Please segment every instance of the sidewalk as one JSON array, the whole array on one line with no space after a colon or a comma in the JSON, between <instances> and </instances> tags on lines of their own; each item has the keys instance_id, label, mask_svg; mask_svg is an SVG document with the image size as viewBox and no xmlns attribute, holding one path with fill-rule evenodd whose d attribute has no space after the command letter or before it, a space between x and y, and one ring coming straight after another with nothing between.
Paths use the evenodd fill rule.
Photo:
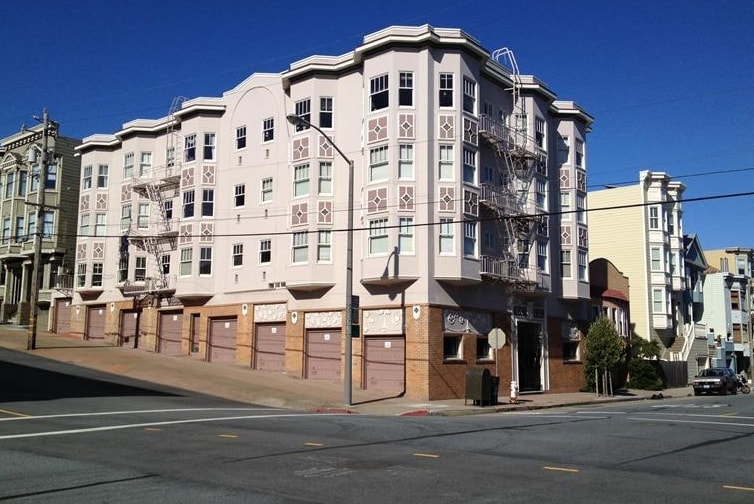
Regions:
<instances>
[{"instance_id":1,"label":"sidewalk","mask_svg":"<svg viewBox=\"0 0 754 504\"><path fill-rule=\"evenodd\" d=\"M447 416L530 410L567 406L607 403L619 401L659 399L665 397L683 397L692 394L690 386L658 392L631 390L612 397L598 396L592 393L542 393L521 395L516 404L511 404L507 395L507 388L501 384L498 405L484 407L465 403L463 399L420 402L375 391L362 390L356 387L352 389L352 405L346 408L343 403L344 391L343 384L302 379L285 374L260 371L238 366L208 363L189 357L164 356L159 354L126 348L108 346L98 342L85 341L69 335L58 335L38 330L35 350L28 352L37 356L143 381L241 402L295 410L392 416L399 415L443 415ZM0 347L27 353L27 331L25 326L0 325Z\"/></svg>"}]
</instances>

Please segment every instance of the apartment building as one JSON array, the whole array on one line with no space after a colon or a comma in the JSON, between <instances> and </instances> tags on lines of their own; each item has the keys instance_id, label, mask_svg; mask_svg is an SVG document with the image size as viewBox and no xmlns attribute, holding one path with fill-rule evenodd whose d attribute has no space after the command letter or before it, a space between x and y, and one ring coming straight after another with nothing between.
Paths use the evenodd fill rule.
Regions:
<instances>
[{"instance_id":1,"label":"apartment building","mask_svg":"<svg viewBox=\"0 0 754 504\"><path fill-rule=\"evenodd\" d=\"M694 320L683 320L688 302L683 295L686 289L681 197L686 187L664 172L640 171L638 184L592 191L588 193L590 218L589 225L590 252L592 259L606 258L628 277L631 285L629 301L634 332L643 339L660 341L666 353L665 358L670 359L671 348L676 341L694 340Z\"/></svg>"},{"instance_id":2,"label":"apartment building","mask_svg":"<svg viewBox=\"0 0 754 504\"><path fill-rule=\"evenodd\" d=\"M591 261L589 267L590 289L592 301L592 320L596 320L600 317L605 317L610 320L618 335L625 340L630 339L632 332L632 326L630 317L629 290L630 283L628 277L621 272L608 260L604 258L598 258Z\"/></svg>"},{"instance_id":3,"label":"apartment building","mask_svg":"<svg viewBox=\"0 0 754 504\"><path fill-rule=\"evenodd\" d=\"M705 315L708 319L710 338L715 338L709 344L716 344L727 341L732 343L732 348L727 357L719 357L721 362L725 360L726 364L738 371L745 370L749 375L751 370L752 328L752 317L754 313L752 309L752 297L754 290L752 275L754 260L754 249L739 247L724 248L704 251L710 266L710 272L707 277L720 284L720 291L727 293L718 302L716 310L708 313L705 308ZM735 366L730 364L733 359Z\"/></svg>"},{"instance_id":4,"label":"apartment building","mask_svg":"<svg viewBox=\"0 0 754 504\"><path fill-rule=\"evenodd\" d=\"M313 379L343 381L345 364L352 362L353 386L421 399L462 398L467 370L482 366L499 373L502 384L515 381L521 392L578 390L584 384L580 342L590 319L586 201L586 137L593 119L574 102L557 100L554 92L534 76L520 75L511 50L489 51L462 30L425 27L391 27L367 36L352 52L338 56L314 56L293 63L280 74L254 74L221 96L176 100L165 118L132 120L113 134L92 134L78 149L82 162L74 305L71 321L75 333L145 350L188 355L212 362L226 362ZM352 303L346 302L348 239L353 239ZM504 330L507 344L497 351L489 347L488 334L494 327ZM354 336L346 346L345 308L353 305ZM349 162L353 162L353 208L349 208Z\"/></svg>"},{"instance_id":5,"label":"apartment building","mask_svg":"<svg viewBox=\"0 0 754 504\"><path fill-rule=\"evenodd\" d=\"M50 121L45 132L45 123L28 128L24 127L19 132L0 140L0 256L0 321L7 323L27 324L30 318L34 272L35 239L37 232L37 226L41 226L41 245L37 327L67 332L70 324L71 288L60 281L73 267L73 251L76 243L75 232L75 220L80 180L80 161L74 150L81 140L60 136L58 123ZM38 223L40 186L45 194L45 204L42 214L42 222ZM47 163L46 180L40 182L45 155ZM50 317L51 305L56 316ZM60 285L62 290L56 290L55 285Z\"/></svg>"}]
</instances>

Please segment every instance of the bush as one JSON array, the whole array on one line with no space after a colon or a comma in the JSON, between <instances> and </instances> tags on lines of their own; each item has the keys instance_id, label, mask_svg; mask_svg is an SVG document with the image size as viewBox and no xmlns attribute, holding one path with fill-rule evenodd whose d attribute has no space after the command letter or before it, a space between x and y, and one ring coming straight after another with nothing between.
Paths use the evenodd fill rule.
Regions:
<instances>
[{"instance_id":1,"label":"bush","mask_svg":"<svg viewBox=\"0 0 754 504\"><path fill-rule=\"evenodd\" d=\"M645 390L662 390L664 387L661 374L653 363L650 361L634 358L629 362L628 367L629 379L627 385L630 388Z\"/></svg>"}]
</instances>

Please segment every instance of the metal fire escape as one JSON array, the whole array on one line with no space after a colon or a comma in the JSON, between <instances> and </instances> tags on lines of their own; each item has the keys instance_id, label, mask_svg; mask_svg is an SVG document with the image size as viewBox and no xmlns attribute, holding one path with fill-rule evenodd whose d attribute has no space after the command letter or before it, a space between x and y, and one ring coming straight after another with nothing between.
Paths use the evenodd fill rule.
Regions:
<instances>
[{"instance_id":1,"label":"metal fire escape","mask_svg":"<svg viewBox=\"0 0 754 504\"><path fill-rule=\"evenodd\" d=\"M480 185L480 202L493 212L499 225L497 227L499 240L502 245L502 257L482 256L481 272L483 276L512 284L518 290L531 290L538 284L536 272L529 267L529 254L541 217L537 216L535 204L530 198L530 187L536 164L547 161L537 147L534 139L529 137L527 119L521 92L522 85L518 68L513 52L506 47L492 52L492 59L509 68L511 80L512 112L507 118L496 119L482 113L479 118L479 133L496 154L497 160L499 185L484 183Z\"/></svg>"},{"instance_id":2,"label":"metal fire escape","mask_svg":"<svg viewBox=\"0 0 754 504\"><path fill-rule=\"evenodd\" d=\"M181 107L186 98L178 97L173 100L167 119L166 140L166 162L164 166L153 167L143 172L140 168L134 167L131 187L134 194L147 198L151 203L151 208L156 209L159 216L157 223L141 221L147 217L137 213L136 226L132 221L127 238L127 243L147 252L152 259L144 279L139 278L127 282L120 288L124 295L142 297L170 298L175 292L175 282L163 265L162 257L177 249L178 228L173 215L172 201L180 194L180 153L181 145L175 114ZM122 243L122 249L127 245Z\"/></svg>"}]
</instances>

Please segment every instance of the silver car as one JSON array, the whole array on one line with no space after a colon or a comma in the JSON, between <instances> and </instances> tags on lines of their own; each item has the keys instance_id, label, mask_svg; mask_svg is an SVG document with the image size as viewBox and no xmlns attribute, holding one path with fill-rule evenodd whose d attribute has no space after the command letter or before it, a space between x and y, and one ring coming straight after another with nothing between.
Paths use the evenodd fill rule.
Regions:
<instances>
[{"instance_id":1,"label":"silver car","mask_svg":"<svg viewBox=\"0 0 754 504\"><path fill-rule=\"evenodd\" d=\"M737 394L737 376L731 369L723 367L714 367L701 370L698 376L694 378L692 384L694 391L694 395L697 396L704 392L708 393L713 392L725 395L729 392L733 394Z\"/></svg>"}]
</instances>

